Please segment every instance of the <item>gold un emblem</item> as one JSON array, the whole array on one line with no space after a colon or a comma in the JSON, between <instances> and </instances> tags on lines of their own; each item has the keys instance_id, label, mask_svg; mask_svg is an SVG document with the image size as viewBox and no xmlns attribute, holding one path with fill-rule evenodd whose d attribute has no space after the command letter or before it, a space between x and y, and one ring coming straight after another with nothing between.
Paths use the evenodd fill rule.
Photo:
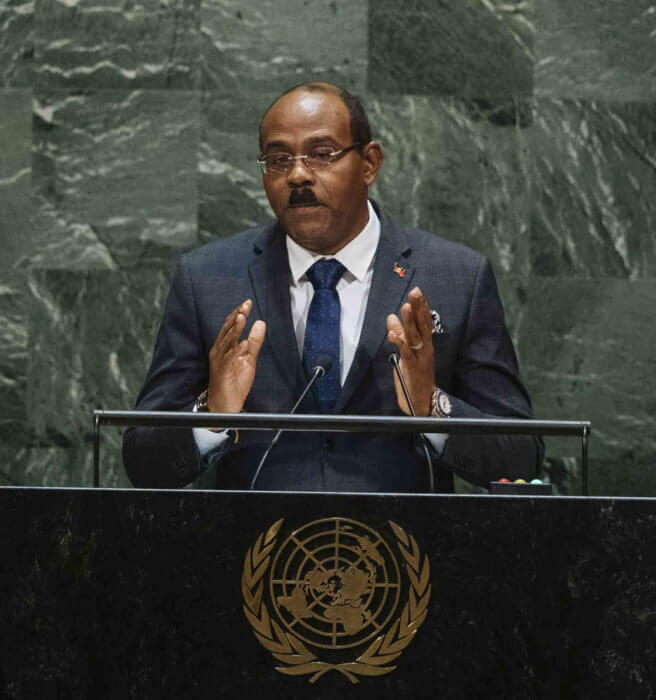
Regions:
<instances>
[{"instance_id":1,"label":"gold un emblem","mask_svg":"<svg viewBox=\"0 0 656 700\"><path fill-rule=\"evenodd\" d=\"M284 519L279 520L259 536L245 556L242 581L245 614L258 640L282 665L275 668L285 675L308 676L312 684L328 671L338 671L356 684L359 676L382 676L397 668L393 663L409 644L426 617L431 590L428 556L421 555L415 539L396 523L388 522L401 558L378 532L365 524L348 518L334 517L309 522L295 530L277 547L278 538Z\"/></svg>"}]
</instances>

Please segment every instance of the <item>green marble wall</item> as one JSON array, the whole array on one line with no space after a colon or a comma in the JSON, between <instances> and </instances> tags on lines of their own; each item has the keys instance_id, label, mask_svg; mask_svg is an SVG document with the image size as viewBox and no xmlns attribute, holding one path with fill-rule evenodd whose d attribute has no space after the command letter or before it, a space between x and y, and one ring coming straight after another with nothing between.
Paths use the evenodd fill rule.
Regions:
<instances>
[{"instance_id":1,"label":"green marble wall","mask_svg":"<svg viewBox=\"0 0 656 700\"><path fill-rule=\"evenodd\" d=\"M492 259L538 418L592 419L591 489L594 494L656 495L656 0L406 0L139 0L129 3L87 0L0 0L0 484L91 484L91 412L94 407L131 408L146 370L173 263L182 251L270 216L256 164L258 118L275 95L293 83L318 78L339 82L362 96L387 159L374 196L393 215L476 247ZM564 494L578 490L578 443L550 439L545 471ZM118 431L106 430L102 485L128 485L120 464Z\"/></svg>"}]
</instances>

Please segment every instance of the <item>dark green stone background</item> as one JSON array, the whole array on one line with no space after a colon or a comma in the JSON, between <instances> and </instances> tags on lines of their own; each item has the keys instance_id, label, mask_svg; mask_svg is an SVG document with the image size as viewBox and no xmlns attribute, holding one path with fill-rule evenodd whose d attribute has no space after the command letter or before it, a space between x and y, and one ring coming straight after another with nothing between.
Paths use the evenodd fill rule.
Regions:
<instances>
[{"instance_id":1,"label":"dark green stone background","mask_svg":"<svg viewBox=\"0 0 656 700\"><path fill-rule=\"evenodd\" d=\"M385 168L373 194L387 211L422 227L474 246L492 259L537 418L592 419L591 490L594 494L656 495L656 0L576 0L177 0L96 3L91 0L0 0L0 484L90 485L92 408L131 408L147 366L172 267L181 251L270 216L258 173L256 129L260 114L280 90L311 77L339 82L364 97L376 134L386 149ZM562 492L578 490L578 443L551 440L545 470ZM128 485L120 464L118 431L106 430L102 485Z\"/></svg>"}]
</instances>

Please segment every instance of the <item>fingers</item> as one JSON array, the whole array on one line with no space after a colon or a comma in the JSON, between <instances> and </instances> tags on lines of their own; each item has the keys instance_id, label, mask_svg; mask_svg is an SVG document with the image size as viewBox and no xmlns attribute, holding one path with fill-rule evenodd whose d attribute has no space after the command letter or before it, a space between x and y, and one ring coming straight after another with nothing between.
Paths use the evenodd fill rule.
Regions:
<instances>
[{"instance_id":1,"label":"fingers","mask_svg":"<svg viewBox=\"0 0 656 700\"><path fill-rule=\"evenodd\" d=\"M249 355L254 364L256 363L260 350L264 342L266 330L266 325L264 321L258 320L253 325L247 338L239 344L243 347L245 354Z\"/></svg>"},{"instance_id":2,"label":"fingers","mask_svg":"<svg viewBox=\"0 0 656 700\"><path fill-rule=\"evenodd\" d=\"M427 301L419 287L415 287L409 294L409 304L412 314L412 321L413 327L416 331L416 344L427 343L431 341L432 331L432 320L429 306Z\"/></svg>"},{"instance_id":3,"label":"fingers","mask_svg":"<svg viewBox=\"0 0 656 700\"><path fill-rule=\"evenodd\" d=\"M215 351L223 353L234 347L238 342L246 323L246 320L252 307L252 301L248 299L238 306L226 317L223 325L218 334L214 344Z\"/></svg>"},{"instance_id":4,"label":"fingers","mask_svg":"<svg viewBox=\"0 0 656 700\"><path fill-rule=\"evenodd\" d=\"M401 318L406 338L409 345L413 350L419 350L422 344L422 337L417 325L417 321L415 317L415 310L411 303L406 302L401 308Z\"/></svg>"},{"instance_id":5,"label":"fingers","mask_svg":"<svg viewBox=\"0 0 656 700\"><path fill-rule=\"evenodd\" d=\"M246 300L227 315L209 354L209 371L208 404L212 412L240 412L251 389L255 375L257 359L265 337L265 323L259 320L254 323L246 339L239 342L247 322L247 318L252 309L252 300Z\"/></svg>"},{"instance_id":6,"label":"fingers","mask_svg":"<svg viewBox=\"0 0 656 700\"><path fill-rule=\"evenodd\" d=\"M388 330L387 339L389 342L394 343L399 347L401 358L412 359L414 353L411 341L409 340L404 325L395 314L387 316L387 326Z\"/></svg>"},{"instance_id":7,"label":"fingers","mask_svg":"<svg viewBox=\"0 0 656 700\"><path fill-rule=\"evenodd\" d=\"M431 340L431 318L428 303L418 287L416 287L409 293L409 301L403 304L400 311L401 318L400 322L396 315L392 314L387 318L388 340L401 346L405 345L416 351Z\"/></svg>"},{"instance_id":8,"label":"fingers","mask_svg":"<svg viewBox=\"0 0 656 700\"><path fill-rule=\"evenodd\" d=\"M387 340L399 346L401 358L413 363L423 357L428 363L433 356L432 321L429 304L418 286L411 290L407 302L403 304L400 310L400 318L392 313L387 318Z\"/></svg>"},{"instance_id":9,"label":"fingers","mask_svg":"<svg viewBox=\"0 0 656 700\"><path fill-rule=\"evenodd\" d=\"M413 351L407 339L403 324L396 315L391 314L387 318L387 325L388 329L387 340L392 343L395 343L398 347L402 366L416 363L416 357L417 353Z\"/></svg>"},{"instance_id":10,"label":"fingers","mask_svg":"<svg viewBox=\"0 0 656 700\"><path fill-rule=\"evenodd\" d=\"M432 338L432 320L428 303L418 286L411 290L407 302L402 305L399 319L394 313L387 317L388 340L398 345L400 353L400 369L407 385L411 400L417 415L428 415L434 379L434 350ZM411 412L396 374L393 375L398 404L402 411L409 415Z\"/></svg>"},{"instance_id":11,"label":"fingers","mask_svg":"<svg viewBox=\"0 0 656 700\"><path fill-rule=\"evenodd\" d=\"M415 287L409 294L409 300L413 311L414 321L416 327L423 341L427 342L432 334L432 322L429 305L419 287Z\"/></svg>"},{"instance_id":12,"label":"fingers","mask_svg":"<svg viewBox=\"0 0 656 700\"><path fill-rule=\"evenodd\" d=\"M404 345L407 346L407 342L402 324L398 317L394 314L387 315L386 323L388 331L387 340L400 346Z\"/></svg>"}]
</instances>

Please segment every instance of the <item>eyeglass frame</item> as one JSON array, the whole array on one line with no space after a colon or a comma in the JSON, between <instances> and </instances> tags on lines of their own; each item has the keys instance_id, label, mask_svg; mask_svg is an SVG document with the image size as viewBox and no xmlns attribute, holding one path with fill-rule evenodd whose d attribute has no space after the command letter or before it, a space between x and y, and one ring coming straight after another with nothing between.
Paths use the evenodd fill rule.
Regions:
<instances>
[{"instance_id":1,"label":"eyeglass frame","mask_svg":"<svg viewBox=\"0 0 656 700\"><path fill-rule=\"evenodd\" d=\"M266 162L264 157L256 161L262 167L262 173L266 175L275 174L284 174L290 172L293 168L296 161L301 160L304 166L314 173L314 170L306 160L311 157L308 153L295 156L288 154L290 157L290 167L286 170L278 170L266 171ZM318 167L319 170L331 166L349 152L357 148L363 149L364 144L360 143L354 143L347 147L332 153L332 160L324 165Z\"/></svg>"}]
</instances>

